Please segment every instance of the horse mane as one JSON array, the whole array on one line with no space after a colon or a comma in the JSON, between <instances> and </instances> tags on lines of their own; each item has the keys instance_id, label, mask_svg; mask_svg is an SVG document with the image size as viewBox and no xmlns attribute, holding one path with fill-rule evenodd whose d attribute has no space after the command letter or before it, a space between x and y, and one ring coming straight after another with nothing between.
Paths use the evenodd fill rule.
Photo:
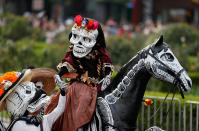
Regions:
<instances>
[{"instance_id":1,"label":"horse mane","mask_svg":"<svg viewBox=\"0 0 199 131\"><path fill-rule=\"evenodd\" d=\"M140 55L137 55L134 57L126 64L120 69L115 77L109 86L102 92L99 94L105 96L105 95L111 93L116 87L117 89L117 86L128 72L128 71L132 69L133 65L137 64L140 59L142 59L142 54L146 52L147 50L148 52L148 48L151 47L150 49L152 49L152 52L155 54L159 52L164 49L165 50L167 50L169 48L168 43L167 45L164 41L161 45L156 47L155 44L152 44L152 46L148 46L142 50L137 53Z\"/></svg>"},{"instance_id":2,"label":"horse mane","mask_svg":"<svg viewBox=\"0 0 199 131\"><path fill-rule=\"evenodd\" d=\"M117 86L121 81L124 77L128 71L132 69L132 65L138 64L136 63L139 61L140 57L139 58L137 54L135 57L134 57L126 64L120 69L115 77L111 83L105 90L105 91L102 92L104 93L99 93L104 95L110 93L116 88L117 88Z\"/></svg>"}]
</instances>

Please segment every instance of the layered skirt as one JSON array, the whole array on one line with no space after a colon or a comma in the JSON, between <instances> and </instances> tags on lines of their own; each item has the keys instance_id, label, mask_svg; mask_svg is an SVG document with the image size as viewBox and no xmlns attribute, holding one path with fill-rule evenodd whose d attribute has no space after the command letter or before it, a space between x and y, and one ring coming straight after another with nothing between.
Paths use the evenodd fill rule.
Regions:
<instances>
[{"instance_id":1,"label":"layered skirt","mask_svg":"<svg viewBox=\"0 0 199 131\"><path fill-rule=\"evenodd\" d=\"M95 113L97 94L97 88L93 87L91 87L83 83L78 82L74 82L67 88L66 93L66 104L64 113L60 116L58 120L54 123L53 128L54 131L78 131L76 130L84 131L88 129L86 128L91 128L87 130L91 130L93 131L96 126L100 126L98 124L96 125ZM57 106L60 92L57 92L57 93L51 96L51 102L45 109L45 114L47 114L49 113Z\"/></svg>"}]
</instances>

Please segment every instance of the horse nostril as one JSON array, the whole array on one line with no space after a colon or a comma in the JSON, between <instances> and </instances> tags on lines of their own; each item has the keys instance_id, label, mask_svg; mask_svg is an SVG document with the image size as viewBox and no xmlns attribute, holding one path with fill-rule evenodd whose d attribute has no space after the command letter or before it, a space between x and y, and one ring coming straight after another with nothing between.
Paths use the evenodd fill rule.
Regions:
<instances>
[{"instance_id":1,"label":"horse nostril","mask_svg":"<svg viewBox=\"0 0 199 131\"><path fill-rule=\"evenodd\" d=\"M187 80L187 82L190 88L191 88L192 84L191 84L190 80Z\"/></svg>"}]
</instances>

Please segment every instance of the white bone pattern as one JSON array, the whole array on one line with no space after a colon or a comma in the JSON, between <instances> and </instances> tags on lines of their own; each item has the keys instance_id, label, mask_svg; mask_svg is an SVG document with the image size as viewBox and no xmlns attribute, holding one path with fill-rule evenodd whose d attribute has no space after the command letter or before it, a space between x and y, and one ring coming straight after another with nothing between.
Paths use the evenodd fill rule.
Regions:
<instances>
[{"instance_id":1,"label":"white bone pattern","mask_svg":"<svg viewBox=\"0 0 199 131\"><path fill-rule=\"evenodd\" d=\"M129 86L131 81L137 72L144 67L144 60L142 59L140 59L136 65L131 69L123 79L118 85L116 89L111 93L106 96L105 97L105 98L109 104L114 104L119 98L120 100L120 98L125 91L128 86Z\"/></svg>"},{"instance_id":2,"label":"white bone pattern","mask_svg":"<svg viewBox=\"0 0 199 131\"><path fill-rule=\"evenodd\" d=\"M108 116L105 118L109 120L105 121L112 125L114 125L114 122L111 110L106 100L101 97L98 97L97 100L97 104L100 106L102 102L104 106L106 112L105 112ZM105 131L116 131L112 128L114 127L108 126L107 126Z\"/></svg>"}]
</instances>

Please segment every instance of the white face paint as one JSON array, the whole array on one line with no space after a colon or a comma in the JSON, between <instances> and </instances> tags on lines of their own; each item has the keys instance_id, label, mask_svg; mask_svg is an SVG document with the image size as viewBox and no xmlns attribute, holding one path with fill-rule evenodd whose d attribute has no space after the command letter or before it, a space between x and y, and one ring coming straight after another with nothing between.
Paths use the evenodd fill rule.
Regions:
<instances>
[{"instance_id":1,"label":"white face paint","mask_svg":"<svg viewBox=\"0 0 199 131\"><path fill-rule=\"evenodd\" d=\"M92 48L94 47L96 43L96 39L98 35L98 31L97 29L95 30L91 30L87 31L86 29L83 29L79 27L75 24L72 28L72 37L70 39L71 44L75 45L74 46L73 51L73 55L76 57L80 58L84 57L91 52Z\"/></svg>"},{"instance_id":2,"label":"white face paint","mask_svg":"<svg viewBox=\"0 0 199 131\"><path fill-rule=\"evenodd\" d=\"M35 84L31 82L23 82L7 97L6 101L6 105L8 112L15 116L19 116L23 115L30 105L32 106L33 106L32 103L30 104L31 99L32 100L36 93L37 92ZM37 109L37 110L34 110L33 112L37 111L40 106L41 109L41 105L43 105L47 104L45 99L44 98L42 99L38 99L37 103L39 103L40 104L36 104L36 102L34 106L35 108L33 109ZM46 97L46 99L51 99L47 97ZM40 103L39 102L40 100Z\"/></svg>"},{"instance_id":3,"label":"white face paint","mask_svg":"<svg viewBox=\"0 0 199 131\"><path fill-rule=\"evenodd\" d=\"M148 69L152 71L152 75L158 79L171 83L173 83L176 78L170 74L165 70L169 70L173 73L176 74L180 72L183 68L171 50L169 48L165 51L164 49L162 50L158 53L154 55L157 59L166 65L167 66L165 66L149 55L147 57L145 60L145 64ZM192 85L192 82L190 78L185 71L183 71L180 76L180 81L181 79L182 83L186 90L190 90ZM152 54L153 54L150 48L149 53ZM166 68L169 67L169 69ZM183 87L182 90L184 90Z\"/></svg>"}]
</instances>

